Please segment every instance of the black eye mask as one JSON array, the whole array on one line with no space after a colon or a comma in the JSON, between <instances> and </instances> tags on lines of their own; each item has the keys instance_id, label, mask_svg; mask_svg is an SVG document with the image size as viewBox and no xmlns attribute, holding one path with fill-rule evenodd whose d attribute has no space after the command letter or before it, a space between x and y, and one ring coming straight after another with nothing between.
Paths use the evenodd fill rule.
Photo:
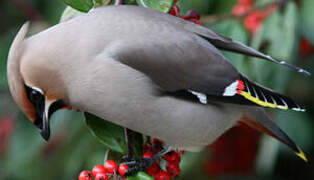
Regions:
<instances>
[{"instance_id":1,"label":"black eye mask","mask_svg":"<svg viewBox=\"0 0 314 180\"><path fill-rule=\"evenodd\" d=\"M32 103L36 110L36 119L34 123L39 129L43 129L43 117L45 109L45 98L43 94L39 91L26 85L25 84L26 94L27 92L27 97L31 103Z\"/></svg>"},{"instance_id":2,"label":"black eye mask","mask_svg":"<svg viewBox=\"0 0 314 180\"><path fill-rule=\"evenodd\" d=\"M50 136L50 127L49 120L52 114L58 110L64 107L66 107L65 103L60 99L55 101L51 104L49 105L47 114L45 114L46 112L45 113L46 100L44 94L39 90L35 88L30 87L26 85L25 84L26 94L27 92L27 97L31 103L32 103L36 110L36 118L34 124L41 130L40 133L45 140L48 140Z\"/></svg>"}]
</instances>

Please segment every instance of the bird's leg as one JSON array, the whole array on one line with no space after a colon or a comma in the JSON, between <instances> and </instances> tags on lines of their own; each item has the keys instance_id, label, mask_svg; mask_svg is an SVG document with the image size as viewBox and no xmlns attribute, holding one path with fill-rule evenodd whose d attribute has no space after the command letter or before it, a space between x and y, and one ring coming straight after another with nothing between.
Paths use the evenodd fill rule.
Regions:
<instances>
[{"instance_id":1,"label":"bird's leg","mask_svg":"<svg viewBox=\"0 0 314 180\"><path fill-rule=\"evenodd\" d=\"M124 2L124 0L115 0L115 5L122 5Z\"/></svg>"},{"instance_id":2,"label":"bird's leg","mask_svg":"<svg viewBox=\"0 0 314 180\"><path fill-rule=\"evenodd\" d=\"M130 130L128 128L124 128L125 142L126 140L127 150L127 155L122 158L123 161L129 161L134 160L133 153L132 145L132 141L130 133Z\"/></svg>"},{"instance_id":3,"label":"bird's leg","mask_svg":"<svg viewBox=\"0 0 314 180\"><path fill-rule=\"evenodd\" d=\"M163 149L150 158L144 158L140 160L135 160L128 162L123 163L123 164L127 164L129 167L129 168L125 174L125 176L128 176L133 175L140 171L146 171L146 169L159 160L162 156L168 152L168 149Z\"/></svg>"}]
</instances>

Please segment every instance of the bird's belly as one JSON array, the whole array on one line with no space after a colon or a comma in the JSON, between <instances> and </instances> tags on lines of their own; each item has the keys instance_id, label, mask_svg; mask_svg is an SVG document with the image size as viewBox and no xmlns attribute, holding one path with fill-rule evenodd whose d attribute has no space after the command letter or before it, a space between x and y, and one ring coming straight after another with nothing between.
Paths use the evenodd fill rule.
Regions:
<instances>
[{"instance_id":1,"label":"bird's belly","mask_svg":"<svg viewBox=\"0 0 314 180\"><path fill-rule=\"evenodd\" d=\"M100 112L92 112L107 120L122 126L152 137L156 137L164 141L169 145L175 148L193 151L199 150L209 144L210 144L223 133L230 128L240 119L242 115L241 111L235 108L240 106L210 105L205 105L198 103L187 102L182 100L171 97L157 97L153 100L144 102L135 100L139 103L122 103L120 109Z\"/></svg>"},{"instance_id":2,"label":"bird's belly","mask_svg":"<svg viewBox=\"0 0 314 180\"><path fill-rule=\"evenodd\" d=\"M242 115L241 106L221 103L217 104L213 104L209 103L205 105L198 102L193 102L177 98L170 95L161 95L158 91L158 87L145 75L114 61L106 61L106 66L101 67L98 75L96 70L89 76L83 76L86 72L81 72L75 76L81 77L79 82L68 81L73 83L70 90L70 103L78 109L92 113L106 120L144 134L159 138L174 147L184 149L194 150L207 145L211 143L239 120ZM94 67L99 67L95 64Z\"/></svg>"}]
</instances>

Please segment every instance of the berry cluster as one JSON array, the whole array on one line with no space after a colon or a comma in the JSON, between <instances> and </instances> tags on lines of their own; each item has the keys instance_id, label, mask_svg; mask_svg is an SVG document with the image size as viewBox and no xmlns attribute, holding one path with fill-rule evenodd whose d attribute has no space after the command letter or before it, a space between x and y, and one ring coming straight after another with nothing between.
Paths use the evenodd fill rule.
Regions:
<instances>
[{"instance_id":1,"label":"berry cluster","mask_svg":"<svg viewBox=\"0 0 314 180\"><path fill-rule=\"evenodd\" d=\"M181 157L184 152L182 151L178 152L176 151L172 151L162 156L162 160L166 161L165 171L160 167L161 160L159 160L146 169L147 175L154 176L155 180L169 180L181 174L181 171L179 165L181 161ZM124 177L129 168L128 164L122 163L119 165L112 160L108 160L102 166L101 164L94 166L91 172L87 170L82 171L79 176L79 180L92 180L94 176L96 180L108 180L112 177L116 178L119 176ZM146 142L143 147L143 153L142 157L143 159L147 158L151 158L163 149L163 142L155 138L152 138L151 142L149 141Z\"/></svg>"},{"instance_id":2,"label":"berry cluster","mask_svg":"<svg viewBox=\"0 0 314 180\"><path fill-rule=\"evenodd\" d=\"M172 151L162 156L164 161L165 160L166 161L166 165L165 170L162 169L160 165L161 161L160 160L148 167L146 171L150 176L154 176L156 180L169 180L181 174L181 171L179 165L181 161L181 157L184 152L182 151L178 152L176 151ZM151 158L162 149L162 141L159 140L155 138L152 138L152 142L151 144L147 142L144 146L144 150L143 159L146 158Z\"/></svg>"},{"instance_id":3,"label":"berry cluster","mask_svg":"<svg viewBox=\"0 0 314 180\"><path fill-rule=\"evenodd\" d=\"M126 164L122 164L118 166L113 160L108 160L102 165L100 164L93 167L92 172L91 172L87 170L82 171L79 176L79 180L92 180L94 176L95 180L108 180L112 177L116 177L118 176L118 172L121 176L124 176L125 172L128 170L128 166Z\"/></svg>"},{"instance_id":4,"label":"berry cluster","mask_svg":"<svg viewBox=\"0 0 314 180\"><path fill-rule=\"evenodd\" d=\"M169 14L171 14L171 15L179 17L185 20L192 21L196 23L196 24L200 24L200 17L199 13L193 10L188 11L186 15L184 16L180 15L180 10L178 6L176 5L177 1L178 0L175 0L174 5L170 11Z\"/></svg>"},{"instance_id":5,"label":"berry cluster","mask_svg":"<svg viewBox=\"0 0 314 180\"><path fill-rule=\"evenodd\" d=\"M273 4L268 7L264 10L257 10L251 11L253 7L254 0L237 0L237 4L233 7L232 12L233 15L236 16L244 16L245 14L244 23L244 27L253 35L260 29L264 20L273 12L278 8L278 5L277 4Z\"/></svg>"}]
</instances>

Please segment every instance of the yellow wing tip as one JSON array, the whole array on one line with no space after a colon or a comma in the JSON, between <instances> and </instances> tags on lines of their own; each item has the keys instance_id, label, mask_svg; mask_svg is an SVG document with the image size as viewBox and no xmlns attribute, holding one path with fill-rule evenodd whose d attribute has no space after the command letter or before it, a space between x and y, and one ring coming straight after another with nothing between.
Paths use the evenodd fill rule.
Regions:
<instances>
[{"instance_id":1,"label":"yellow wing tip","mask_svg":"<svg viewBox=\"0 0 314 180\"><path fill-rule=\"evenodd\" d=\"M294 153L306 162L308 162L308 160L306 156L300 148L298 146L298 151L300 152L296 152Z\"/></svg>"}]
</instances>

